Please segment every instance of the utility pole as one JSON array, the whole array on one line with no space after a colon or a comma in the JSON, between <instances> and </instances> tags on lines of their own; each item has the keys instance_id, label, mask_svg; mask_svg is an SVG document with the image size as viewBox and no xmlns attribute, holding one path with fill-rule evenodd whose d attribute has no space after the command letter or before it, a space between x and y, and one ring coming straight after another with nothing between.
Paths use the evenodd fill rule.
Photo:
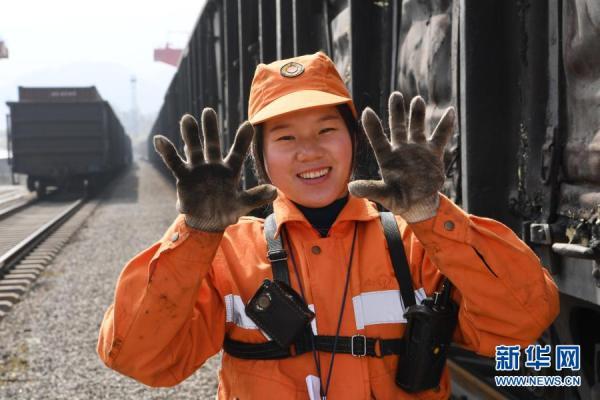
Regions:
<instances>
[{"instance_id":1,"label":"utility pole","mask_svg":"<svg viewBox=\"0 0 600 400\"><path fill-rule=\"evenodd\" d=\"M10 122L11 122L9 113L6 116L6 142L7 150L6 148L7 156L7 164L10 166L11 182L14 186L17 183L13 169L12 160L11 142L10 131ZM8 59L9 55L8 49L5 44L4 40L0 36L0 59Z\"/></svg>"},{"instance_id":2,"label":"utility pole","mask_svg":"<svg viewBox=\"0 0 600 400\"><path fill-rule=\"evenodd\" d=\"M9 55L8 49L5 44L4 40L1 37L0 39L0 59L7 59Z\"/></svg>"},{"instance_id":3,"label":"utility pole","mask_svg":"<svg viewBox=\"0 0 600 400\"><path fill-rule=\"evenodd\" d=\"M131 86L131 97L132 95L131 102L132 100L131 107L131 124L130 126L132 138L135 137L136 139L139 133L138 130L138 122L139 118L137 98L137 80L135 76L136 75L132 75L130 80Z\"/></svg>"}]
</instances>

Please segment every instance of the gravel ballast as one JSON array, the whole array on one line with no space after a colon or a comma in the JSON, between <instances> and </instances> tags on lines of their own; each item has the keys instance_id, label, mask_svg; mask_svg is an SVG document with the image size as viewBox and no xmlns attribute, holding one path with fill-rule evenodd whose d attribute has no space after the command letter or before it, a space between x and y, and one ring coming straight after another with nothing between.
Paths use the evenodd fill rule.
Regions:
<instances>
[{"instance_id":1,"label":"gravel ballast","mask_svg":"<svg viewBox=\"0 0 600 400\"><path fill-rule=\"evenodd\" d=\"M101 203L32 286L30 290L0 323L0 399L211 399L216 396L219 356L213 358L183 383L173 388L163 389L149 388L104 366L96 353L98 330L105 311L112 301L116 282L120 272L128 260L158 240L176 217L174 186L145 161L138 161L103 194Z\"/></svg>"}]
</instances>

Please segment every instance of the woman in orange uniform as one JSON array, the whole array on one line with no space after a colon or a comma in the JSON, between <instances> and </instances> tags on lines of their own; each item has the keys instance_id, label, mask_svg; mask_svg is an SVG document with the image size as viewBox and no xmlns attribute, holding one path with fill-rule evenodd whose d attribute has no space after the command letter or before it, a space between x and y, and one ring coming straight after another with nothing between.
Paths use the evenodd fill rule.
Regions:
<instances>
[{"instance_id":1,"label":"woman in orange uniform","mask_svg":"<svg viewBox=\"0 0 600 400\"><path fill-rule=\"evenodd\" d=\"M559 310L557 287L532 251L508 228L494 220L468 215L440 192L444 179L442 153L454 127L455 110L448 109L428 139L424 133L425 103L419 96L410 102L409 118L405 118L403 96L392 93L389 104L391 142L386 138L379 117L368 107L362 114L362 124L379 163L381 181L352 181L358 130L355 107L332 61L322 52L257 66L249 98L249 121L240 126L230 153L222 159L216 115L212 109L203 110L201 124L205 142L202 146L197 122L188 114L181 119L181 132L186 145L184 161L166 137L155 136L155 147L177 179L179 215L162 239L130 260L119 278L113 305L107 311L99 334L98 353L106 365L149 386L173 386L184 380L224 347L218 394L218 399L289 399L293 398L368 399L441 399L450 396L448 373L445 367L438 387L409 394L394 383L400 356L388 345L404 335L406 326L405 310L396 276L375 201L392 212L399 227L417 304L438 290L445 276L455 285L451 295L458 306L457 326L453 333L453 341L482 355L493 356L496 345L530 345L555 318ZM275 343L246 312L246 306L264 280L273 278L272 264L268 258L264 219L244 216L252 209L273 202L276 236L281 238L288 256L290 285L316 315L310 324L311 336L309 350L291 346L286 356L243 356L231 344L248 344L253 349ZM238 187L243 161L252 143L256 171L265 183L245 192Z\"/></svg>"}]
</instances>

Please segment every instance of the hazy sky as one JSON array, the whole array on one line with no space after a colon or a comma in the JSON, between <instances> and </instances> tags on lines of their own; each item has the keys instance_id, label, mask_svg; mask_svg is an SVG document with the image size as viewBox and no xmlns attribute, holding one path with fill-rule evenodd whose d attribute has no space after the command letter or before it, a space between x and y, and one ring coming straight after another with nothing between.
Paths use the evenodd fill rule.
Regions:
<instances>
[{"instance_id":1,"label":"hazy sky","mask_svg":"<svg viewBox=\"0 0 600 400\"><path fill-rule=\"evenodd\" d=\"M5 41L10 53L8 59L0 59L0 131L5 127L6 101L17 101L17 86L59 86L96 85L104 98L120 111L130 111L132 103L131 76L137 76L137 102L140 113L156 112L162 103L164 93L175 71L174 67L153 61L153 48L164 46L168 40L174 45L184 46L204 4L204 0L133 1L125 0L80 1L70 0L2 0L0 4L0 37Z\"/></svg>"}]
</instances>

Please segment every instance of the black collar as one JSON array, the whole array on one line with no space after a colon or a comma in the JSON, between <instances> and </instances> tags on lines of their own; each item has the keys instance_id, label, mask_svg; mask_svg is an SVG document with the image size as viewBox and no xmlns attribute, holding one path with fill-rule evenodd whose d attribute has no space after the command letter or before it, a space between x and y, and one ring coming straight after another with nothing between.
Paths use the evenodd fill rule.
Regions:
<instances>
[{"instance_id":1,"label":"black collar","mask_svg":"<svg viewBox=\"0 0 600 400\"><path fill-rule=\"evenodd\" d=\"M330 229L337 217L348 201L350 195L346 194L343 198L338 199L326 206L318 208L312 208L303 206L294 202L295 206L300 210L309 222L319 233L322 237L326 237Z\"/></svg>"}]
</instances>

